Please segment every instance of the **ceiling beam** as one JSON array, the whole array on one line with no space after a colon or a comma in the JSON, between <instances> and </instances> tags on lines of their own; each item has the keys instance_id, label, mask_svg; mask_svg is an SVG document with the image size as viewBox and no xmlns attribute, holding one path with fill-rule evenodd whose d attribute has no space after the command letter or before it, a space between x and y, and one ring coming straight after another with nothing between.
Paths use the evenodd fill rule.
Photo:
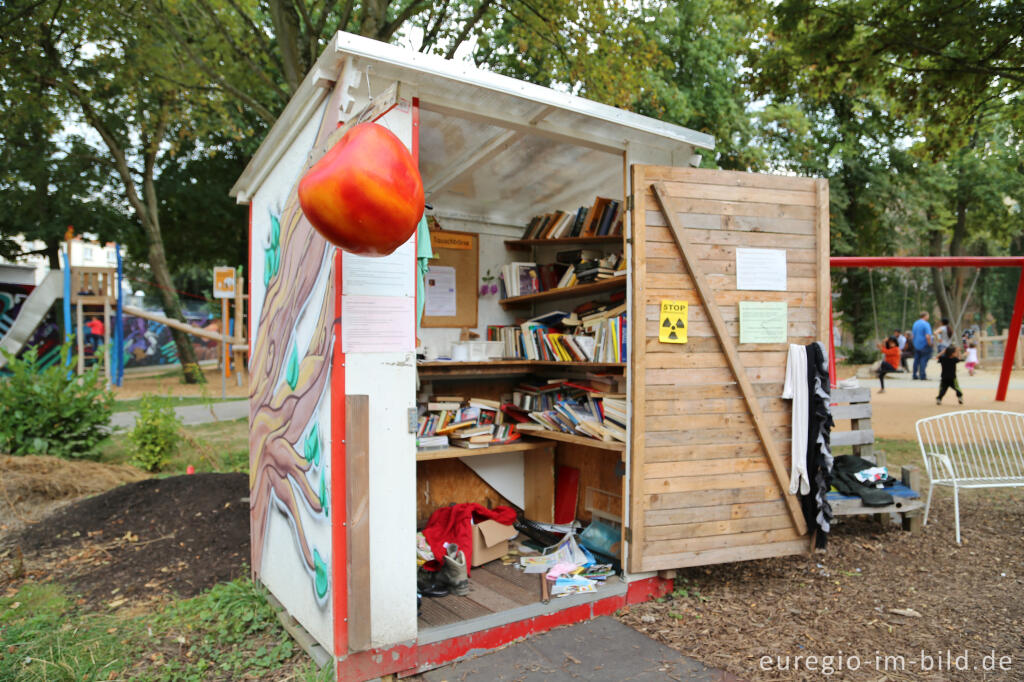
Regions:
<instances>
[{"instance_id":1,"label":"ceiling beam","mask_svg":"<svg viewBox=\"0 0 1024 682\"><path fill-rule=\"evenodd\" d=\"M509 130L537 136L566 144L588 148L620 156L625 147L625 139L612 139L585 133L575 129L553 125L542 120L533 123L531 119L537 116L526 118L505 115L477 108L464 102L448 102L425 93L420 98L421 110L434 112L441 115L479 122ZM551 112L544 112L545 117Z\"/></svg>"},{"instance_id":2,"label":"ceiling beam","mask_svg":"<svg viewBox=\"0 0 1024 682\"><path fill-rule=\"evenodd\" d=\"M452 163L435 179L431 179L426 191L427 196L431 196L442 191L465 174L474 170L484 163L511 146L525 135L524 131L507 130L494 136L474 148L469 150ZM529 118L529 123L534 126L556 109L552 106L544 105L539 108L534 115Z\"/></svg>"}]
</instances>

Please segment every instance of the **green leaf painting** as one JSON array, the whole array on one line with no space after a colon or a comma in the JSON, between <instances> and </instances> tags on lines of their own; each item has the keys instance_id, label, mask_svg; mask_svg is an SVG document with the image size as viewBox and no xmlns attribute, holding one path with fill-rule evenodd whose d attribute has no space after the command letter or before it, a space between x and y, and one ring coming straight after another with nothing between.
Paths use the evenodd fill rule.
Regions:
<instances>
[{"instance_id":1,"label":"green leaf painting","mask_svg":"<svg viewBox=\"0 0 1024 682\"><path fill-rule=\"evenodd\" d=\"M306 438L304 444L304 458L314 466L319 466L320 462L320 456L321 450L318 425L314 424Z\"/></svg>"},{"instance_id":2,"label":"green leaf painting","mask_svg":"<svg viewBox=\"0 0 1024 682\"><path fill-rule=\"evenodd\" d=\"M293 345L288 362L286 373L286 382L293 391L296 388L299 377L299 359L297 351L297 347Z\"/></svg>"},{"instance_id":3,"label":"green leaf painting","mask_svg":"<svg viewBox=\"0 0 1024 682\"><path fill-rule=\"evenodd\" d=\"M323 599L327 594L329 583L327 572L327 565L317 550L314 548L313 553L314 557L315 575L315 580L314 584L317 597Z\"/></svg>"}]
</instances>

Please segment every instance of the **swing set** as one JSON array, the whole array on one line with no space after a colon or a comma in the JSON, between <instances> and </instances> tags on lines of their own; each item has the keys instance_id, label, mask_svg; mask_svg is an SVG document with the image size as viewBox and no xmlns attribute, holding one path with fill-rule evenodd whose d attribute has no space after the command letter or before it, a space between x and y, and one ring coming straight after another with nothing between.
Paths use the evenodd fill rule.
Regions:
<instances>
[{"instance_id":1,"label":"swing set","mask_svg":"<svg viewBox=\"0 0 1024 682\"><path fill-rule=\"evenodd\" d=\"M1022 269L1015 297L1014 307L1005 347L995 400L1001 402L1005 401L1011 371L1024 317L1024 257L982 257L830 257L830 264L832 268L846 267L850 268L861 267L871 268L882 267L912 268L917 267L939 268L946 267L1017 267ZM830 375L835 378L834 343L833 335L829 334L830 364ZM877 318L875 323L877 335ZM872 301L874 306L873 294L872 290Z\"/></svg>"}]
</instances>

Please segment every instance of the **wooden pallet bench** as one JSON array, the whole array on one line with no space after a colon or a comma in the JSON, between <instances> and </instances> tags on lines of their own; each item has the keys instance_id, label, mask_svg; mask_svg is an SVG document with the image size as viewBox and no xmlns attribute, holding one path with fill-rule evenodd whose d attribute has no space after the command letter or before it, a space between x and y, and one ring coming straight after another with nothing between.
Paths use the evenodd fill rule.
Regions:
<instances>
[{"instance_id":1,"label":"wooden pallet bench","mask_svg":"<svg viewBox=\"0 0 1024 682\"><path fill-rule=\"evenodd\" d=\"M836 388L831 391L832 414L837 425L842 421L850 420L851 430L834 430L831 435L832 453L836 456L838 448L851 447L852 454L873 462L878 466L886 466L885 453L874 449L874 434L871 423L872 410L870 387L855 388ZM920 528L922 523L921 512L925 505L918 492L921 484L920 469L912 465L903 465L901 469L901 484L884 489L894 497L893 504L880 507L865 506L860 498L843 495L833 490L826 495L835 516L858 515L875 515L883 522L889 514L896 513L900 515L903 529L912 532Z\"/></svg>"}]
</instances>

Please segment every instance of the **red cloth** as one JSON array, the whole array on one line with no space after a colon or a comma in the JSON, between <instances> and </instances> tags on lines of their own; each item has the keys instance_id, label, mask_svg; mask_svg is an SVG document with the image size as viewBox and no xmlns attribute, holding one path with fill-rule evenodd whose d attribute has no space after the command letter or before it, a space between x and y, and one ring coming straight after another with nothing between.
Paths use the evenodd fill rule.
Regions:
<instances>
[{"instance_id":1,"label":"red cloth","mask_svg":"<svg viewBox=\"0 0 1024 682\"><path fill-rule=\"evenodd\" d=\"M435 562L429 562L423 567L429 570L438 570L443 563L446 552L444 546L446 542L456 543L465 554L468 576L472 560L472 523L492 519L504 525L512 525L516 518L515 510L507 506L500 506L490 509L475 503L463 503L437 509L431 516L422 532L435 556Z\"/></svg>"}]
</instances>

